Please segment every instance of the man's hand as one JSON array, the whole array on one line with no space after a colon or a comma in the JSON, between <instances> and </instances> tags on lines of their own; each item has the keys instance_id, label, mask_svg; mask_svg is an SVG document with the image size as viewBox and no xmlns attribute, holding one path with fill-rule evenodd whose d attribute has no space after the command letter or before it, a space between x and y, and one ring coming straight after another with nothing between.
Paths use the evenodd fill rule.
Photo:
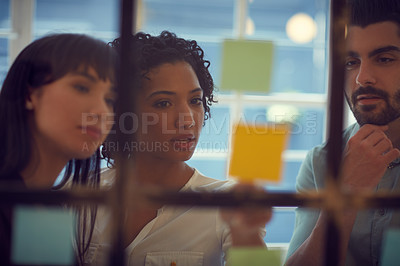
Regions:
<instances>
[{"instance_id":1,"label":"man's hand","mask_svg":"<svg viewBox=\"0 0 400 266\"><path fill-rule=\"evenodd\" d=\"M400 156L400 151L392 146L392 143L385 133L389 126L379 126L366 124L349 140L345 148L343 159L342 178L343 185L352 191L360 191L371 190L376 187L385 172L387 168L388 164Z\"/></svg>"}]
</instances>

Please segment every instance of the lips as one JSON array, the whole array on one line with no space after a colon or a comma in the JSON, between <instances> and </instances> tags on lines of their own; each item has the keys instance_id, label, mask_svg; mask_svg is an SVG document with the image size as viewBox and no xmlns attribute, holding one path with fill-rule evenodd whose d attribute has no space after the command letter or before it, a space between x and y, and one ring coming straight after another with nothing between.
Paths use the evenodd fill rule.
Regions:
<instances>
[{"instance_id":1,"label":"lips","mask_svg":"<svg viewBox=\"0 0 400 266\"><path fill-rule=\"evenodd\" d=\"M390 96L386 91L372 86L367 86L365 87L360 87L355 90L351 97L351 100L354 105L367 106L371 106L375 105L380 104L381 101L387 102L388 104Z\"/></svg>"},{"instance_id":2,"label":"lips","mask_svg":"<svg viewBox=\"0 0 400 266\"><path fill-rule=\"evenodd\" d=\"M82 133L86 134L91 137L97 140L101 138L102 134L102 133L101 129L94 126L83 126L81 127Z\"/></svg>"},{"instance_id":3,"label":"lips","mask_svg":"<svg viewBox=\"0 0 400 266\"><path fill-rule=\"evenodd\" d=\"M378 103L376 102L383 99L379 96L374 94L361 94L356 97L356 102L361 105L370 105Z\"/></svg>"},{"instance_id":4,"label":"lips","mask_svg":"<svg viewBox=\"0 0 400 266\"><path fill-rule=\"evenodd\" d=\"M195 147L196 143L196 139L194 135L188 134L190 135L182 135L172 138L171 141L173 144L175 150L193 150Z\"/></svg>"}]
</instances>

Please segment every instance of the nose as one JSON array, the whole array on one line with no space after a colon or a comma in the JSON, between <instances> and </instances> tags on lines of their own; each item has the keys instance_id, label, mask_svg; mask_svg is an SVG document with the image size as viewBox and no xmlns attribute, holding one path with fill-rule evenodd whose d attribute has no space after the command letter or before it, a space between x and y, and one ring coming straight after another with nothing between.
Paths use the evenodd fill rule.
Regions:
<instances>
[{"instance_id":1,"label":"nose","mask_svg":"<svg viewBox=\"0 0 400 266\"><path fill-rule=\"evenodd\" d=\"M105 99L104 95L100 95L97 97L93 97L90 106L89 113L91 118L102 127L107 125L109 121L113 121L114 117L114 115L113 108L109 105Z\"/></svg>"},{"instance_id":2,"label":"nose","mask_svg":"<svg viewBox=\"0 0 400 266\"><path fill-rule=\"evenodd\" d=\"M91 107L91 110L94 114L99 115L108 114L113 112L113 107L109 104L104 96L100 96L95 98Z\"/></svg>"},{"instance_id":3,"label":"nose","mask_svg":"<svg viewBox=\"0 0 400 266\"><path fill-rule=\"evenodd\" d=\"M176 128L181 129L187 129L192 128L195 124L194 112L191 109L188 105L185 105L178 109L176 120L175 123Z\"/></svg>"},{"instance_id":4,"label":"nose","mask_svg":"<svg viewBox=\"0 0 400 266\"><path fill-rule=\"evenodd\" d=\"M364 87L374 85L376 84L376 80L372 66L371 66L366 63L361 63L356 79L356 84L362 87Z\"/></svg>"}]
</instances>

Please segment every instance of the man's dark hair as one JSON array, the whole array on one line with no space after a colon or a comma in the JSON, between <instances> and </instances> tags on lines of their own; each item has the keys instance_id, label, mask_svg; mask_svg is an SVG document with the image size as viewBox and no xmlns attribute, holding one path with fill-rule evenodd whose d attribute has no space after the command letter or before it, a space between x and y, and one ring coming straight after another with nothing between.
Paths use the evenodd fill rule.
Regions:
<instances>
[{"instance_id":1,"label":"man's dark hair","mask_svg":"<svg viewBox=\"0 0 400 266\"><path fill-rule=\"evenodd\" d=\"M400 0L348 0L350 11L350 25L363 27L367 27L368 25L387 21L391 21L397 23L400 27Z\"/></svg>"}]
</instances>

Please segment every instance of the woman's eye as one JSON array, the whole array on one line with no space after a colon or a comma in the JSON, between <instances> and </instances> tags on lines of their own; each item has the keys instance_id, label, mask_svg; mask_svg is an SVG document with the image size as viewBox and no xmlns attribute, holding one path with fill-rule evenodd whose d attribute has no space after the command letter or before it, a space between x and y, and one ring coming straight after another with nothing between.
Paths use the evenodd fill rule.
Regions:
<instances>
[{"instance_id":1,"label":"woman's eye","mask_svg":"<svg viewBox=\"0 0 400 266\"><path fill-rule=\"evenodd\" d=\"M201 105L202 103L202 98L193 98L191 101L191 103L197 105Z\"/></svg>"},{"instance_id":2,"label":"woman's eye","mask_svg":"<svg viewBox=\"0 0 400 266\"><path fill-rule=\"evenodd\" d=\"M115 99L113 98L106 98L105 101L107 104L108 105L112 107L114 107L115 103Z\"/></svg>"},{"instance_id":3,"label":"woman's eye","mask_svg":"<svg viewBox=\"0 0 400 266\"><path fill-rule=\"evenodd\" d=\"M163 100L165 101L160 101L155 103L154 106L157 108L165 108L171 106L171 103L168 101L167 101Z\"/></svg>"},{"instance_id":4,"label":"woman's eye","mask_svg":"<svg viewBox=\"0 0 400 266\"><path fill-rule=\"evenodd\" d=\"M77 91L87 93L85 92L89 92L89 88L86 86L78 84L74 85L74 87Z\"/></svg>"}]
</instances>

